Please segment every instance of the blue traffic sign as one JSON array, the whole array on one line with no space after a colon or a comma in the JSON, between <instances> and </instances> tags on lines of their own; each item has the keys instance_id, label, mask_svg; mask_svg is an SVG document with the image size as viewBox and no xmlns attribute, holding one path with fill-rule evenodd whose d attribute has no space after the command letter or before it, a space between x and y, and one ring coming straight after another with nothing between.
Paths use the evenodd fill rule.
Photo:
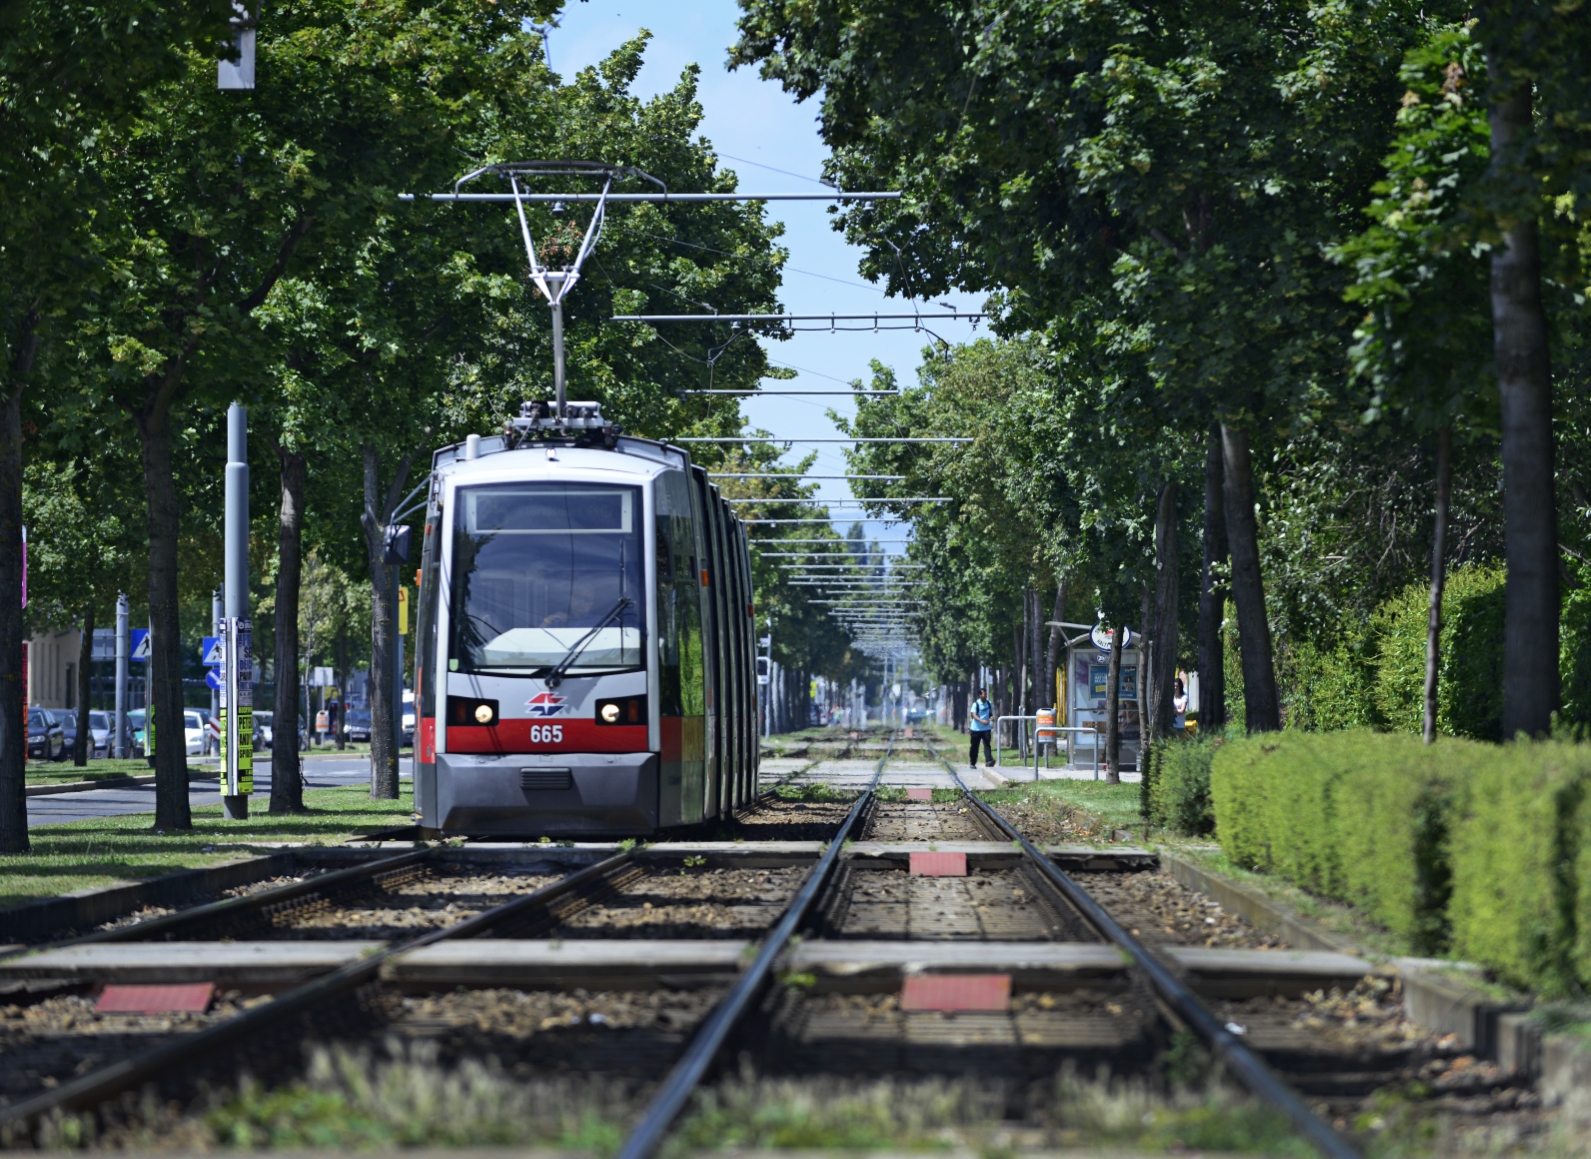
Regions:
<instances>
[{"instance_id":1,"label":"blue traffic sign","mask_svg":"<svg viewBox=\"0 0 1591 1159\"><path fill-rule=\"evenodd\" d=\"M223 684L218 669L212 668L207 670L206 675L206 682L209 688L216 690L222 690Z\"/></svg>"},{"instance_id":2,"label":"blue traffic sign","mask_svg":"<svg viewBox=\"0 0 1591 1159\"><path fill-rule=\"evenodd\" d=\"M150 649L151 645L149 628L135 628L129 630L130 660L134 662L147 662L150 657Z\"/></svg>"},{"instance_id":3,"label":"blue traffic sign","mask_svg":"<svg viewBox=\"0 0 1591 1159\"><path fill-rule=\"evenodd\" d=\"M222 638L218 636L202 636L201 649L202 663L206 666L219 666L223 663L222 656Z\"/></svg>"}]
</instances>

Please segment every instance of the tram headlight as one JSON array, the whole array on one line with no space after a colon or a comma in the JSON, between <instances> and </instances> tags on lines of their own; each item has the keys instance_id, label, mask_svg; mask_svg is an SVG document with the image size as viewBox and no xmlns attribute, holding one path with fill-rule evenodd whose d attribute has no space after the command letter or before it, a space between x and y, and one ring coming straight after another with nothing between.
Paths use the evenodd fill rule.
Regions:
<instances>
[{"instance_id":1,"label":"tram headlight","mask_svg":"<svg viewBox=\"0 0 1591 1159\"><path fill-rule=\"evenodd\" d=\"M494 699L485 699L451 696L447 698L446 716L448 727L471 727L490 726L499 723L499 702Z\"/></svg>"},{"instance_id":2,"label":"tram headlight","mask_svg":"<svg viewBox=\"0 0 1591 1159\"><path fill-rule=\"evenodd\" d=\"M618 726L623 725L645 725L647 721L646 697L643 695L597 700L595 718L597 724Z\"/></svg>"}]
</instances>

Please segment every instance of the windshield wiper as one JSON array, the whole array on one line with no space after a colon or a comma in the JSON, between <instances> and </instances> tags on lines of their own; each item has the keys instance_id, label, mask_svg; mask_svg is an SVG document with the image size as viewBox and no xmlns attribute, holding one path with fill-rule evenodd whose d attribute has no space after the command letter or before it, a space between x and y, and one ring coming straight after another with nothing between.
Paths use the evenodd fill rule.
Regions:
<instances>
[{"instance_id":1,"label":"windshield wiper","mask_svg":"<svg viewBox=\"0 0 1591 1159\"><path fill-rule=\"evenodd\" d=\"M546 686L550 689L558 688L568 669L600 631L608 626L633 604L629 596L621 596L618 602L601 620L570 647L563 657L548 673L545 678Z\"/></svg>"}]
</instances>

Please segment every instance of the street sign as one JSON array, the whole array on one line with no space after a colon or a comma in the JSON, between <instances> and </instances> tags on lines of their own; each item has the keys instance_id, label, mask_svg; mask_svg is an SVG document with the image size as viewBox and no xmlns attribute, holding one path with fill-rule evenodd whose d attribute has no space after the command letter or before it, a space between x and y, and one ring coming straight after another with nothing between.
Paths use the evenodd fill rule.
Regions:
<instances>
[{"instance_id":1,"label":"street sign","mask_svg":"<svg viewBox=\"0 0 1591 1159\"><path fill-rule=\"evenodd\" d=\"M115 628L96 628L93 634L91 659L96 662L115 661Z\"/></svg>"},{"instance_id":2,"label":"street sign","mask_svg":"<svg viewBox=\"0 0 1591 1159\"><path fill-rule=\"evenodd\" d=\"M322 688L335 687L335 676L334 669L329 666L316 666L311 669L309 687Z\"/></svg>"},{"instance_id":3,"label":"street sign","mask_svg":"<svg viewBox=\"0 0 1591 1159\"><path fill-rule=\"evenodd\" d=\"M147 662L150 658L151 641L149 629L134 628L129 631L130 654L129 659L134 662Z\"/></svg>"},{"instance_id":4,"label":"street sign","mask_svg":"<svg viewBox=\"0 0 1591 1159\"><path fill-rule=\"evenodd\" d=\"M222 637L216 636L204 636L201 642L201 648L202 664L208 667L220 667L223 663L223 654Z\"/></svg>"},{"instance_id":5,"label":"street sign","mask_svg":"<svg viewBox=\"0 0 1591 1159\"><path fill-rule=\"evenodd\" d=\"M212 668L207 670L205 679L207 685L210 689L219 691L224 688L224 683L221 677L219 668Z\"/></svg>"}]
</instances>

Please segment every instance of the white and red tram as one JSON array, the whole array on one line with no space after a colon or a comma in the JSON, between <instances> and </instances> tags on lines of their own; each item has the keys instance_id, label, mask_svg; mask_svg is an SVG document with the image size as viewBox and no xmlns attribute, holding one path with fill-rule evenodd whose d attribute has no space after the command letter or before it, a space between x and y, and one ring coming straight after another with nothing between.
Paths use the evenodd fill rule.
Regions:
<instances>
[{"instance_id":1,"label":"white and red tram","mask_svg":"<svg viewBox=\"0 0 1591 1159\"><path fill-rule=\"evenodd\" d=\"M426 508L419 593L415 799L422 829L441 833L558 837L640 836L729 814L756 795L758 750L751 580L746 529L682 449L617 433L592 404L570 403L555 425L533 404L500 436L472 439L435 453Z\"/></svg>"}]
</instances>

